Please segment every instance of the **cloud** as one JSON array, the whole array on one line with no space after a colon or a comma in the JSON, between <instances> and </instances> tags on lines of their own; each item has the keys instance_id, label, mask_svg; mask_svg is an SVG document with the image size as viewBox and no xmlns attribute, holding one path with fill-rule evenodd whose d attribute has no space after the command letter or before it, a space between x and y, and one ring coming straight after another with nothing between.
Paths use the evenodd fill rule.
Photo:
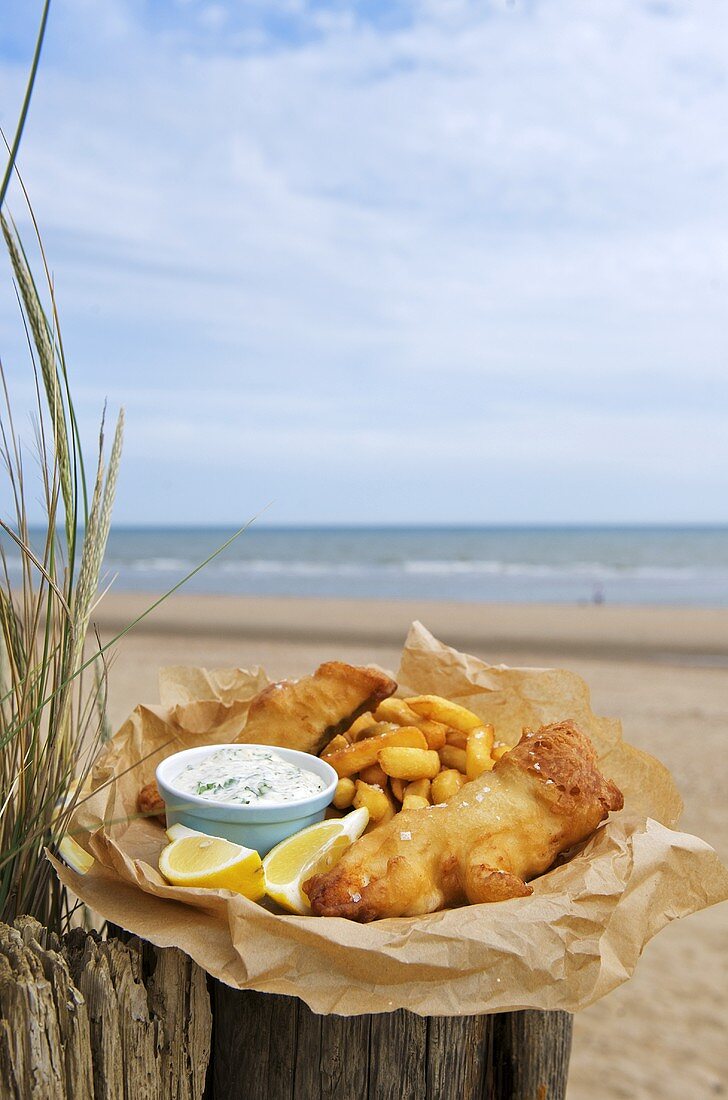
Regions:
<instances>
[{"instance_id":1,"label":"cloud","mask_svg":"<svg viewBox=\"0 0 728 1100\"><path fill-rule=\"evenodd\" d=\"M109 2L58 2L21 162L53 261L66 341L83 393L104 390L128 405L130 429L120 516L131 519L221 519L257 456L252 495L275 489L280 519L348 516L354 498L361 519L397 519L404 499L409 518L478 520L599 517L662 518L723 518L728 474L719 474L708 440L728 402L724 309L728 250L725 44L728 19L722 6L709 3L564 3L237 4ZM451 487L468 462L488 464L503 490L475 505ZM0 64L0 103L18 96L23 65L10 58ZM539 483L538 501L522 494L529 463ZM163 466L164 493L149 483L148 461ZM671 470L672 489L655 494L659 468ZM371 478L388 476L387 490L371 500ZM10 306L0 316L3 337L11 332ZM696 443L675 459L675 438Z\"/></svg>"}]
</instances>

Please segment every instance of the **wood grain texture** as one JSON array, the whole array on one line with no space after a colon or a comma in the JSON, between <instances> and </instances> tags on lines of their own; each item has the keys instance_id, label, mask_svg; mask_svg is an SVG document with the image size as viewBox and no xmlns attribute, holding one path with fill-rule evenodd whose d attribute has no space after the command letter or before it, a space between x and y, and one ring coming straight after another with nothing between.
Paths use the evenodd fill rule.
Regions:
<instances>
[{"instance_id":1,"label":"wood grain texture","mask_svg":"<svg viewBox=\"0 0 728 1100\"><path fill-rule=\"evenodd\" d=\"M484 1084L486 1067L492 1055L493 1016L474 1017L433 1017L428 1020L427 1075L427 1095L433 1097L481 1097Z\"/></svg>"},{"instance_id":2,"label":"wood grain texture","mask_svg":"<svg viewBox=\"0 0 728 1100\"><path fill-rule=\"evenodd\" d=\"M211 1045L211 1012L205 973L177 949L157 949L131 938L103 940L78 928L62 941L28 917L18 919L13 928L0 924L0 1100L202 1100Z\"/></svg>"},{"instance_id":3,"label":"wood grain texture","mask_svg":"<svg viewBox=\"0 0 728 1100\"><path fill-rule=\"evenodd\" d=\"M296 1042L293 1087L293 1097L302 1099L320 1100L322 1094L321 1069L321 1042L323 1017L315 1015L301 1001L293 1000L293 1008L296 1014Z\"/></svg>"},{"instance_id":4,"label":"wood grain texture","mask_svg":"<svg viewBox=\"0 0 728 1100\"><path fill-rule=\"evenodd\" d=\"M40 961L45 976L51 985L65 1067L66 1092L68 1096L91 1097L93 1088L92 1067L90 1055L90 1029L87 1009L82 997L72 982L68 962L58 937L31 918L21 917L14 922L14 926L21 934L26 948L33 952Z\"/></svg>"},{"instance_id":5,"label":"wood grain texture","mask_svg":"<svg viewBox=\"0 0 728 1100\"><path fill-rule=\"evenodd\" d=\"M181 951L174 949L161 950L134 938L129 942L142 952L149 1008L155 1022L157 1065L160 1100L202 1100L211 1052L212 1013L206 973Z\"/></svg>"},{"instance_id":6,"label":"wood grain texture","mask_svg":"<svg viewBox=\"0 0 728 1100\"><path fill-rule=\"evenodd\" d=\"M369 1090L369 1070L368 1059L351 1057L354 1051L369 1052L370 1046L371 1016L346 1017L329 1016L320 1018L322 1022L320 1059L321 1081L321 1100L340 1100L344 1095L352 1100L368 1100Z\"/></svg>"},{"instance_id":7,"label":"wood grain texture","mask_svg":"<svg viewBox=\"0 0 728 1100\"><path fill-rule=\"evenodd\" d=\"M400 1010L390 1013L372 1016L369 1046L369 1100L419 1100L426 1095L426 1062L428 1021L405 1010Z\"/></svg>"},{"instance_id":8,"label":"wood grain texture","mask_svg":"<svg viewBox=\"0 0 728 1100\"><path fill-rule=\"evenodd\" d=\"M493 1056L488 1065L485 1096L489 1100L500 1100L506 1096L514 1100L562 1100L565 1096L572 1037L573 1015L563 1012L545 1012L526 1010L516 1013L500 1014L493 1017Z\"/></svg>"},{"instance_id":9,"label":"wood grain texture","mask_svg":"<svg viewBox=\"0 0 728 1100\"><path fill-rule=\"evenodd\" d=\"M303 1003L292 998L235 990L214 981L213 1085L210 1100L564 1100L571 1033L571 1017L563 1013L524 1012L476 1017L424 1019L406 1011L359 1017L316 1016Z\"/></svg>"},{"instance_id":10,"label":"wood grain texture","mask_svg":"<svg viewBox=\"0 0 728 1100\"><path fill-rule=\"evenodd\" d=\"M36 923L21 918L13 929L0 923L0 1095L15 1100L64 1100L68 1097L90 1100L93 1096L88 1017L83 999L73 983L66 960L59 951L60 943Z\"/></svg>"},{"instance_id":11,"label":"wood grain texture","mask_svg":"<svg viewBox=\"0 0 728 1100\"><path fill-rule=\"evenodd\" d=\"M294 998L258 994L234 989L214 981L214 1018L212 1067L213 1071L213 1097L227 1097L231 1100L265 1100L269 1097L282 1096L289 1098L293 1095L297 1029L297 1010Z\"/></svg>"}]
</instances>

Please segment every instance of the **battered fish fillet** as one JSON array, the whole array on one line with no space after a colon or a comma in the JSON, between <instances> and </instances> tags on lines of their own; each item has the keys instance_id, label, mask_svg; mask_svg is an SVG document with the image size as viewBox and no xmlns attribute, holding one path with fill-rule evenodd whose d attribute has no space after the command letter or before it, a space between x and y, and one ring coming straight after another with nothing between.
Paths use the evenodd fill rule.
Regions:
<instances>
[{"instance_id":1,"label":"battered fish fillet","mask_svg":"<svg viewBox=\"0 0 728 1100\"><path fill-rule=\"evenodd\" d=\"M257 695L251 704L245 726L236 739L236 743L252 743L291 748L317 755L336 733L345 731L360 714L376 708L380 702L394 693L397 687L396 681L376 670L333 661L321 665L313 675L294 681L283 681L270 685ZM138 797L138 810L146 816L157 816L164 823L165 806L156 784L154 780L142 788Z\"/></svg>"},{"instance_id":2,"label":"battered fish fillet","mask_svg":"<svg viewBox=\"0 0 728 1100\"><path fill-rule=\"evenodd\" d=\"M166 827L166 806L157 786L156 781L152 781L142 787L138 796L138 809L140 814L145 817L152 817L157 819L162 825Z\"/></svg>"},{"instance_id":3,"label":"battered fish fillet","mask_svg":"<svg viewBox=\"0 0 728 1100\"><path fill-rule=\"evenodd\" d=\"M386 917L423 914L460 904L498 901L533 893L526 881L548 869L560 852L587 838L610 811L623 807L623 797L616 785L601 775L592 743L569 720L524 733L518 745L500 759L493 770L464 785L446 804L402 812L354 843L331 872L315 875L302 886L316 915L341 916L364 922Z\"/></svg>"},{"instance_id":4,"label":"battered fish fillet","mask_svg":"<svg viewBox=\"0 0 728 1100\"><path fill-rule=\"evenodd\" d=\"M316 755L336 733L346 730L360 713L376 708L381 701L393 694L397 687L396 682L384 674L370 668L351 666L341 662L333 661L321 665L314 674L296 681L284 681L268 686L255 698L250 707L246 723L236 742L284 746Z\"/></svg>"}]
</instances>

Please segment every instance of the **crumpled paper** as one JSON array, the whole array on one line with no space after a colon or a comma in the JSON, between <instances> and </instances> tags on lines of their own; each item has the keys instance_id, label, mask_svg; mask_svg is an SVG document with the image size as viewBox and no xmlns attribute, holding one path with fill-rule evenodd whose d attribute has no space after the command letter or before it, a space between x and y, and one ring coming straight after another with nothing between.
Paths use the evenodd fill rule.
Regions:
<instances>
[{"instance_id":1,"label":"crumpled paper","mask_svg":"<svg viewBox=\"0 0 728 1100\"><path fill-rule=\"evenodd\" d=\"M165 669L161 675L162 707L138 706L106 748L94 770L91 795L76 811L72 832L97 860L84 877L52 859L60 878L102 917L161 946L179 946L215 977L232 986L300 997L314 1012L353 1015L406 1008L422 1015L469 1015L531 1008L574 1011L589 1005L629 978L647 941L669 922L728 897L728 875L712 848L698 838L674 830L682 805L670 773L657 760L623 742L619 722L592 714L586 683L570 671L492 666L440 643L419 623L412 624L397 678L405 693L437 693L466 705L495 726L498 739L515 744L523 727L571 718L593 739L603 771L621 786L626 804L571 858L534 881L533 895L494 904L473 905L419 917L393 918L362 925L344 919L285 915L225 890L180 889L166 884L155 868L166 837L158 823L136 817L136 796L161 759L189 745L231 740L243 726L250 700L268 681L262 670Z\"/></svg>"}]
</instances>

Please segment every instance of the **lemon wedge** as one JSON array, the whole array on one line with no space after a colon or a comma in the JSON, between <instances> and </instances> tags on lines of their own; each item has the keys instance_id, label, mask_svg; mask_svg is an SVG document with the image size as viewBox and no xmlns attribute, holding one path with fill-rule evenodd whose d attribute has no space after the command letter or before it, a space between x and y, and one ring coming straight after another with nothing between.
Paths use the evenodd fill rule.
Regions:
<instances>
[{"instance_id":1,"label":"lemon wedge","mask_svg":"<svg viewBox=\"0 0 728 1100\"><path fill-rule=\"evenodd\" d=\"M241 894L252 900L258 900L265 895L264 876L260 857L257 851L233 843L225 839L192 832L192 835L180 835L164 848L159 857L159 871L172 885L208 888L226 888ZM178 827L172 826L179 833Z\"/></svg>"},{"instance_id":2,"label":"lemon wedge","mask_svg":"<svg viewBox=\"0 0 728 1100\"><path fill-rule=\"evenodd\" d=\"M58 845L58 852L65 862L67 864L80 875L86 874L94 863L94 858L87 852L69 835L64 835Z\"/></svg>"},{"instance_id":3,"label":"lemon wedge","mask_svg":"<svg viewBox=\"0 0 728 1100\"><path fill-rule=\"evenodd\" d=\"M208 835L189 828L179 823L177 823L170 826L165 830L167 836L170 841L176 840L186 836L199 836L197 837Z\"/></svg>"},{"instance_id":4,"label":"lemon wedge","mask_svg":"<svg viewBox=\"0 0 728 1100\"><path fill-rule=\"evenodd\" d=\"M301 915L311 914L310 905L301 885L314 874L329 870L335 865L352 842L361 836L368 822L370 812L363 806L340 819L327 820L314 824L283 840L268 853L263 862L267 895L290 912Z\"/></svg>"}]
</instances>

